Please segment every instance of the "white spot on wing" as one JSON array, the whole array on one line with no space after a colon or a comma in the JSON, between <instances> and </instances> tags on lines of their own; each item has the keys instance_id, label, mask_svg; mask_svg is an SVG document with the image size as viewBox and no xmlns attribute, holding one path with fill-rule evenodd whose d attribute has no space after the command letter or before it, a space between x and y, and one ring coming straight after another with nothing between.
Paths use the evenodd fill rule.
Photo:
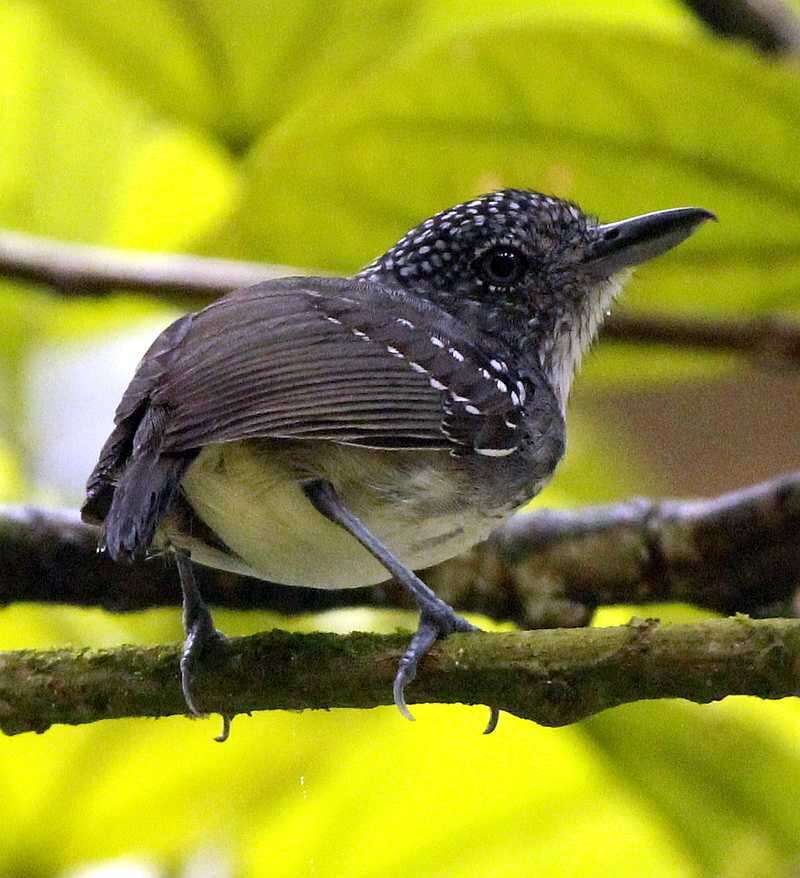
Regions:
<instances>
[{"instance_id":1,"label":"white spot on wing","mask_svg":"<svg viewBox=\"0 0 800 878\"><path fill-rule=\"evenodd\" d=\"M501 449L475 448L476 452L481 455L491 457L504 457L514 453L517 449L517 445L511 448Z\"/></svg>"}]
</instances>

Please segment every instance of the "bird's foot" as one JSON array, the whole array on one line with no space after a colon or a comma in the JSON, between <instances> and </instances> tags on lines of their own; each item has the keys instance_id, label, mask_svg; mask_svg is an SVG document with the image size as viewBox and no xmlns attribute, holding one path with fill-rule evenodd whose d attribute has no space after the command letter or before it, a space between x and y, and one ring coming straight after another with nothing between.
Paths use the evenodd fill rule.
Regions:
<instances>
[{"instance_id":1,"label":"bird's foot","mask_svg":"<svg viewBox=\"0 0 800 878\"><path fill-rule=\"evenodd\" d=\"M195 716L203 716L204 712L198 709L192 693L192 682L198 668L206 658L210 657L218 648L226 643L227 639L214 625L212 616L197 587L190 558L183 553L175 553L183 594L183 618L186 635L180 658L180 671L181 689L185 703L190 713ZM231 717L223 714L223 728L221 734L214 739L220 743L228 739L230 731Z\"/></svg>"},{"instance_id":2,"label":"bird's foot","mask_svg":"<svg viewBox=\"0 0 800 878\"><path fill-rule=\"evenodd\" d=\"M205 713L197 708L192 692L192 682L198 668L202 664L203 658L213 653L214 649L227 641L226 637L214 627L211 615L207 608L203 605L201 610L195 609L194 618L186 625L186 634L180 660L180 667L181 687L185 703L192 714L196 716L201 716Z\"/></svg>"},{"instance_id":3,"label":"bird's foot","mask_svg":"<svg viewBox=\"0 0 800 878\"><path fill-rule=\"evenodd\" d=\"M197 708L192 691L192 682L198 667L206 657L228 641L225 635L214 627L211 614L203 604L202 611L196 612L194 621L187 628L187 633L183 646L180 661L181 690L188 710L195 717L206 715ZM220 743L228 740L232 717L222 713L223 727L221 733L213 739Z\"/></svg>"},{"instance_id":4,"label":"bird's foot","mask_svg":"<svg viewBox=\"0 0 800 878\"><path fill-rule=\"evenodd\" d=\"M446 603L437 599L435 603L424 607L421 611L418 628L399 664L393 686L394 701L401 714L409 720L414 721L405 699L405 689L415 678L419 662L428 652L437 639L442 639L455 632L473 632L482 630L461 617ZM490 706L490 718L483 734L489 734L495 729L499 720L499 709Z\"/></svg>"}]
</instances>

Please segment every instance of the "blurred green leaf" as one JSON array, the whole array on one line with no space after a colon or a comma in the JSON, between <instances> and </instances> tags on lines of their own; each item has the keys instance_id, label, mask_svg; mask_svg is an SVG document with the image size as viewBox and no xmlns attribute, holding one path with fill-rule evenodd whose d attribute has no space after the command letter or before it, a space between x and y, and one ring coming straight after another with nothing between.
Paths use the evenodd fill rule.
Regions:
<instances>
[{"instance_id":1,"label":"blurred green leaf","mask_svg":"<svg viewBox=\"0 0 800 878\"><path fill-rule=\"evenodd\" d=\"M502 735L479 744L474 735L475 712L445 712L435 708L420 708L418 726L411 734L393 724L390 714L379 724L370 721L367 732L320 781L309 777L278 820L265 812L244 852L249 874L265 874L258 865L270 861L271 875L336 874L390 878L409 875L500 876L536 873L582 876L626 875L625 858L637 849L643 853L631 874L688 875L685 861L671 849L669 840L646 820L598 763L589 758L580 734L576 729L554 732L509 719ZM608 836L608 818L617 821L621 831L611 840ZM389 762L383 755L392 741L399 742ZM305 834L310 822L318 828L313 839Z\"/></svg>"},{"instance_id":2,"label":"blurred green leaf","mask_svg":"<svg viewBox=\"0 0 800 878\"><path fill-rule=\"evenodd\" d=\"M24 406L22 388L26 353L40 341L50 308L50 303L45 295L26 286L0 280L0 325L2 329L2 343L0 347L0 447L4 448L4 461L0 478L0 495L9 502L20 499L25 480L20 455L23 444L24 420Z\"/></svg>"},{"instance_id":3,"label":"blurred green leaf","mask_svg":"<svg viewBox=\"0 0 800 878\"><path fill-rule=\"evenodd\" d=\"M0 9L0 57L10 55L15 72L5 101L0 106L0 128L9 150L4 156L4 175L0 175L0 222L6 225L63 238L102 241L107 223L107 207L111 203L118 173L150 121L147 113L96 73L34 7L14 1Z\"/></svg>"},{"instance_id":4,"label":"blurred green leaf","mask_svg":"<svg viewBox=\"0 0 800 878\"><path fill-rule=\"evenodd\" d=\"M511 22L546 23L556 21L583 24L595 22L626 26L635 25L640 28L664 33L689 34L703 31L696 19L683 4L674 0L619 0L612 4L601 4L593 0L507 0L501 5L483 0L426 0L421 6L419 32L437 35L461 31L465 28Z\"/></svg>"},{"instance_id":5,"label":"blurred green leaf","mask_svg":"<svg viewBox=\"0 0 800 878\"><path fill-rule=\"evenodd\" d=\"M383 61L402 46L418 12L419 4L402 0L376 0L367 4L354 0L332 4L315 0L287 3L265 3L260 0L243 0L229 5L206 0L175 3L164 0L131 0L122 6L99 5L81 0L43 0L46 7L66 32L72 35L118 79L164 115L211 129L236 151L246 146L259 130L271 125L309 96L343 91L353 79Z\"/></svg>"},{"instance_id":6,"label":"blurred green leaf","mask_svg":"<svg viewBox=\"0 0 800 878\"><path fill-rule=\"evenodd\" d=\"M734 702L712 708L676 703L638 704L594 717L583 726L632 790L637 790L642 799L659 812L694 860L702 866L705 874L719 876L789 876L788 864L800 862L800 753L796 744L790 749L754 722L737 715ZM800 728L796 703L788 717L796 735Z\"/></svg>"},{"instance_id":7,"label":"blurred green leaf","mask_svg":"<svg viewBox=\"0 0 800 878\"><path fill-rule=\"evenodd\" d=\"M109 244L140 249L183 250L202 237L213 232L232 211L238 200L238 176L228 157L210 141L186 130L172 129L159 130L142 143L120 174L115 191L115 200L110 209L108 238Z\"/></svg>"},{"instance_id":8,"label":"blurred green leaf","mask_svg":"<svg viewBox=\"0 0 800 878\"><path fill-rule=\"evenodd\" d=\"M215 103L222 97L217 90L222 88L221 69L215 65L215 44L198 4L157 0L130 0L124 4L100 4L76 0L59 0L51 3L45 0L41 4L64 31L87 49L88 55L113 70L131 93L153 97L159 109L171 109L177 117L201 125L215 114Z\"/></svg>"},{"instance_id":9,"label":"blurred green leaf","mask_svg":"<svg viewBox=\"0 0 800 878\"><path fill-rule=\"evenodd\" d=\"M6 845L0 854L0 863L24 862L32 854L50 872L85 860L117 856L127 851L145 851L167 862L199 844L229 845L239 838L243 876L346 875L350 876L455 875L511 876L535 870L565 876L637 875L692 876L691 864L665 831L586 746L579 730L547 730L507 717L496 740L480 737L481 710L419 708L417 725L406 724L390 709L359 716L351 712L264 715L237 720L229 746L219 747L210 740L218 720L192 724L182 719L146 723L116 722L79 730L57 729L43 738L28 736L7 742L0 765L7 782L19 784L27 762L37 762L34 784L14 800L17 827L24 822L28 831L14 836L21 849ZM34 845L41 825L48 826L49 844L37 852ZM63 807L74 800L81 808Z\"/></svg>"},{"instance_id":10,"label":"blurred green leaf","mask_svg":"<svg viewBox=\"0 0 800 878\"><path fill-rule=\"evenodd\" d=\"M176 3L165 0L133 0L122 7L100 7L85 0L42 0L54 19L115 77L165 115L212 129L236 150L312 96L341 94L350 84L386 63L394 54L439 34L497 19L548 20L557 17L583 22L597 20L634 23L660 30L680 32L697 27L690 13L668 1L623 0L609 9L589 0L532 2L528 0L511 0L500 7L485 0L380 0L366 4L353 0L331 4L313 0L280 4L250 0L224 5L205 0Z\"/></svg>"},{"instance_id":11,"label":"blurred green leaf","mask_svg":"<svg viewBox=\"0 0 800 878\"><path fill-rule=\"evenodd\" d=\"M234 206L239 183L229 157L200 134L158 119L145 105L98 68L30 4L13 1L0 9L0 56L11 72L5 81L0 76L0 142L4 159L0 173L0 224L58 238L128 246L186 249L197 238L211 234Z\"/></svg>"}]
</instances>

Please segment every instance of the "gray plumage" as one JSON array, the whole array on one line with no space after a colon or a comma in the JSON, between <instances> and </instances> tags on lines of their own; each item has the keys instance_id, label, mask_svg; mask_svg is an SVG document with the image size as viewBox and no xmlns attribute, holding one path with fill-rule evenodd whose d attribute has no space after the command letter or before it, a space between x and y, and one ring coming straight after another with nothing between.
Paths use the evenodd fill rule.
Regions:
<instances>
[{"instance_id":1,"label":"gray plumage","mask_svg":"<svg viewBox=\"0 0 800 878\"><path fill-rule=\"evenodd\" d=\"M117 410L114 429L89 480L83 518L103 526L106 546L114 559L131 559L168 544L188 549L195 560L287 583L342 587L380 581L387 573L360 545L319 517L299 491L304 478L329 479L347 505L410 568L443 560L485 537L498 520L532 497L551 475L564 450L564 412L572 376L624 278L626 266L675 245L709 214L684 208L603 227L570 202L521 190L502 190L443 211L411 231L353 278L286 278L235 291L197 313L179 318L158 337L142 360Z\"/></svg>"},{"instance_id":2,"label":"gray plumage","mask_svg":"<svg viewBox=\"0 0 800 878\"><path fill-rule=\"evenodd\" d=\"M564 413L572 377L631 266L665 251L687 237L710 213L693 208L664 211L602 226L568 202L531 192L504 189L431 216L353 278L286 278L239 290L167 327L145 354L118 408L114 428L89 479L83 519L102 525L109 555L128 561L155 549L171 549L177 556L187 634L180 664L182 690L189 711L198 713L192 690L193 670L208 645L221 639L194 581L192 561L287 584L339 588L378 583L393 574L421 609L418 628L398 666L393 692L398 709L409 718L404 691L436 638L474 630L412 572L458 554L486 537L497 522L536 494L552 474L565 449ZM498 711L493 708L487 732L496 726Z\"/></svg>"}]
</instances>

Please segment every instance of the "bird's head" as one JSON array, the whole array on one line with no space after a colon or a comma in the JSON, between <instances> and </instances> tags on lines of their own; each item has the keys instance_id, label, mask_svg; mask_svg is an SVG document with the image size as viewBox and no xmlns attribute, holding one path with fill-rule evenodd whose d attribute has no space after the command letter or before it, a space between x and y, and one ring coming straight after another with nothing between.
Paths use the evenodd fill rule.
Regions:
<instances>
[{"instance_id":1,"label":"bird's head","mask_svg":"<svg viewBox=\"0 0 800 878\"><path fill-rule=\"evenodd\" d=\"M669 250L691 235L702 222L715 216L699 207L664 210L604 225L569 201L526 190L504 189L461 203L422 222L357 276L405 288L433 301L482 333L502 336L506 343L533 353L549 376L564 405L572 376L613 301L633 267Z\"/></svg>"}]
</instances>

